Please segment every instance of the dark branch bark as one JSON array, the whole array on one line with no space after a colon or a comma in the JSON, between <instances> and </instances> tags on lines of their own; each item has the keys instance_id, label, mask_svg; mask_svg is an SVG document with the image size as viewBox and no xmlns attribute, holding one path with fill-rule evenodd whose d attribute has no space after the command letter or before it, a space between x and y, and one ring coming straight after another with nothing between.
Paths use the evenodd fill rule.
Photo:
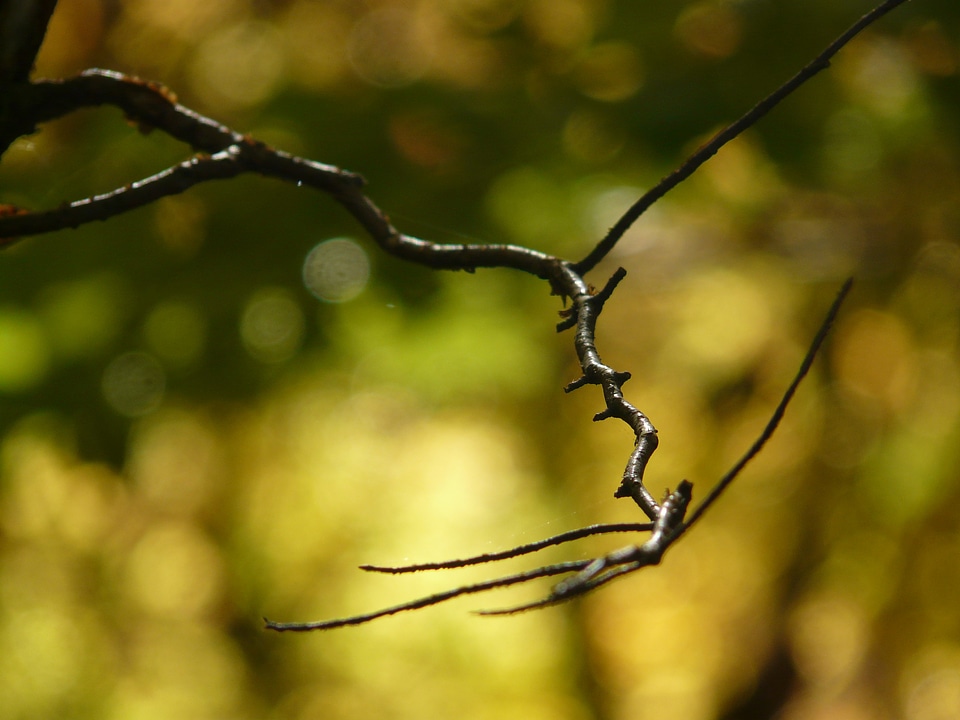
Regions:
<instances>
[{"instance_id":1,"label":"dark branch bark","mask_svg":"<svg viewBox=\"0 0 960 720\"><path fill-rule=\"evenodd\" d=\"M505 587L543 577L547 577L579 570L588 565L590 561L575 561L540 568L497 579L459 587L371 613L333 620L302 623L278 623L264 618L266 628L278 631L293 631L297 632L332 629L346 626L362 624L378 618L434 605L460 596L479 593L496 588Z\"/></svg>"},{"instance_id":2,"label":"dark branch bark","mask_svg":"<svg viewBox=\"0 0 960 720\"><path fill-rule=\"evenodd\" d=\"M379 617L432 605L454 597L568 572L579 573L561 583L542 601L496 613L509 613L568 600L645 566L659 563L666 550L702 516L771 437L797 387L809 369L850 285L845 285L766 429L739 463L723 477L685 523L684 516L692 495L692 485L685 480L660 505L642 483L645 469L658 444L657 431L647 416L625 399L621 388L631 375L604 364L596 347L596 327L601 310L627 272L619 268L601 291L594 293L583 278L612 248L646 209L694 172L723 146L755 123L792 92L829 65L829 61L854 35L907 0L886 0L863 17L789 81L715 137L635 203L584 259L576 263L529 248L506 244L441 244L402 234L364 192L364 178L340 168L289 155L239 133L178 104L173 94L163 86L109 71L91 70L69 80L28 83L19 59L6 83L0 74L0 150L43 123L82 108L106 105L117 107L144 130L157 128L202 153L151 177L108 192L45 211L34 212L0 205L0 248L21 236L49 232L107 219L210 180L227 179L249 171L320 190L338 202L386 253L436 269L472 271L482 266L518 269L548 281L553 293L572 300L557 331L575 328L574 345L583 375L566 386L568 392L589 384L601 387L605 407L593 419L619 418L633 430L636 439L615 496L632 498L653 524L649 540L591 561L563 563L455 589L373 613L338 620L301 624L266 623L274 630L312 630L360 624ZM365 569L394 572L453 567L511 557L572 539L608 531L591 527L502 553L459 561L394 569L371 567ZM12 3L0 6L0 31L5 30ZM53 3L36 2L30 8L51 8Z\"/></svg>"},{"instance_id":3,"label":"dark branch bark","mask_svg":"<svg viewBox=\"0 0 960 720\"><path fill-rule=\"evenodd\" d=\"M23 83L27 81L32 70L46 31L49 20L56 6L56 0L3 0L0 4L0 85L8 83Z\"/></svg>"},{"instance_id":4,"label":"dark branch bark","mask_svg":"<svg viewBox=\"0 0 960 720\"><path fill-rule=\"evenodd\" d=\"M628 546L593 560L559 563L524 572L449 590L375 612L326 621L299 623L281 623L265 620L267 629L283 631L323 630L365 623L384 616L437 604L458 596L494 590L545 577L572 572L577 573L557 584L546 597L526 604L497 610L480 611L480 615L508 615L558 604L583 595L621 577L646 567L659 564L667 550L691 527L697 522L772 437L800 383L808 373L852 285L849 279L842 287L823 320L795 376L782 397L763 431L747 452L723 477L684 523L684 517L692 496L692 483L684 479L659 507L650 535L644 544ZM592 531L587 528L507 551L466 559L396 568L364 567L379 572L409 572L432 569L448 569L513 557L531 551L526 548L537 545L533 550L603 532L604 525Z\"/></svg>"},{"instance_id":5,"label":"dark branch bark","mask_svg":"<svg viewBox=\"0 0 960 720\"><path fill-rule=\"evenodd\" d=\"M23 88L27 82L46 31L49 20L56 5L56 0L0 0L0 157L14 140L35 130L35 121L20 115L11 103L14 87Z\"/></svg>"},{"instance_id":6,"label":"dark branch bark","mask_svg":"<svg viewBox=\"0 0 960 720\"><path fill-rule=\"evenodd\" d=\"M389 574L400 574L441 569L454 569L512 558L539 551L547 547L562 544L586 537L600 534L649 531L653 529L653 523L617 523L593 525L562 533L554 536L499 552L487 553L471 557L446 561L391 567L367 565L360 566L361 570Z\"/></svg>"}]
</instances>

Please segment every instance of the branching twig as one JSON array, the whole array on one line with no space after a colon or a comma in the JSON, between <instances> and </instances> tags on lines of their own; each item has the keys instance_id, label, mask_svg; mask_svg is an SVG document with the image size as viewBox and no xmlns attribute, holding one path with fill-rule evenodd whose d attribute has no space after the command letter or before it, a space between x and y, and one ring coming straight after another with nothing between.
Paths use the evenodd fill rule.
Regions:
<instances>
[{"instance_id":1,"label":"branching twig","mask_svg":"<svg viewBox=\"0 0 960 720\"><path fill-rule=\"evenodd\" d=\"M8 111L20 120L20 135L32 132L36 123L51 120L82 108L113 105L142 127L158 129L204 153L220 158L225 150L229 156L213 170L202 155L150 178L100 195L41 212L21 212L0 218L0 236L7 245L24 236L46 233L109 218L186 189L199 182L235 176L243 172L253 172L321 190L343 206L382 249L398 257L437 269L472 270L478 267L504 267L522 270L544 279L553 280L559 259L524 247L504 244L438 244L401 234L378 207L362 192L365 182L360 175L331 166L284 153L230 129L177 103L174 95L163 86L111 71L89 70L75 78L61 81L45 81L11 87Z\"/></svg>"},{"instance_id":2,"label":"branching twig","mask_svg":"<svg viewBox=\"0 0 960 720\"><path fill-rule=\"evenodd\" d=\"M589 564L589 559L547 566L509 576L460 587L428 596L406 603L370 613L335 620L301 623L279 623L264 618L265 628L280 631L305 631L330 629L352 625L362 624L378 618L434 605L459 596L478 593L497 588L506 587L536 579L581 570Z\"/></svg>"},{"instance_id":3,"label":"branching twig","mask_svg":"<svg viewBox=\"0 0 960 720\"><path fill-rule=\"evenodd\" d=\"M510 614L557 603L586 593L620 576L650 565L658 564L666 550L700 519L772 437L799 385L809 371L852 285L852 279L848 279L843 285L824 318L795 376L785 392L764 429L745 454L716 484L687 520L683 522L683 515L690 498L692 487L686 480L682 481L676 492L670 495L665 503L649 540L640 546L629 546L598 559L574 576L558 584L548 596L542 600L529 604L497 611L487 611L482 614Z\"/></svg>"},{"instance_id":4,"label":"branching twig","mask_svg":"<svg viewBox=\"0 0 960 720\"><path fill-rule=\"evenodd\" d=\"M566 282L578 289L573 297L576 322L575 345L583 375L566 386L567 393L588 384L599 385L602 389L606 408L594 416L594 422L616 416L627 424L634 430L636 441L615 497L631 497L649 519L656 521L660 507L642 482L646 464L658 445L657 431L646 415L624 399L621 386L631 377L629 373L616 371L602 362L595 344L596 323L602 307L625 274L622 268L617 270L600 293L592 296L582 278L567 265L562 268ZM566 324L562 322L558 329L562 329Z\"/></svg>"},{"instance_id":5,"label":"branching twig","mask_svg":"<svg viewBox=\"0 0 960 720\"><path fill-rule=\"evenodd\" d=\"M615 496L632 498L653 524L650 540L593 561L565 563L452 590L368 615L308 625L267 623L274 630L320 629L362 623L381 616L434 604L450 598L571 571L580 573L558 585L548 597L538 603L501 612L511 612L572 598L646 565L658 563L668 547L696 522L770 437L796 387L810 365L848 286L840 295L794 381L763 434L743 459L718 484L684 524L683 517L691 496L691 485L685 481L660 505L642 483L645 469L658 444L657 431L648 417L625 399L621 388L631 375L604 364L595 343L596 325L604 305L626 273L619 268L601 291L594 293L583 277L613 248L626 231L646 209L689 176L725 144L749 128L778 103L829 64L830 59L857 33L906 0L886 0L858 21L796 75L692 155L677 170L638 200L584 259L576 263L532 249L508 244L441 244L402 234L365 193L363 177L345 170L281 152L178 104L174 95L163 86L111 71L90 70L73 79L27 83L20 66L10 78L1 78L3 95L0 105L0 153L16 138L34 132L37 125L83 108L105 105L117 107L143 130L155 128L189 145L200 154L153 176L103 194L37 212L0 204L0 248L21 237L75 227L98 220L105 220L206 181L231 178L247 171L315 188L336 200L386 253L432 268L471 271L481 267L503 267L524 271L549 282L552 292L572 301L557 330L575 329L574 343L582 375L564 388L569 392L589 384L601 387L605 407L593 417L597 421L613 417L625 422L634 432L635 442ZM609 531L593 528L569 533L514 550L451 563L402 569L366 568L386 572L451 567L511 557L582 536ZM36 0L35 7L52 6L48 0Z\"/></svg>"},{"instance_id":6,"label":"branching twig","mask_svg":"<svg viewBox=\"0 0 960 720\"><path fill-rule=\"evenodd\" d=\"M456 588L375 612L326 621L299 623L280 623L266 621L267 629L300 631L321 630L365 623L384 616L437 604L458 596L498 589L544 577L571 572L577 573L558 583L546 597L526 604L497 610L479 611L483 615L508 615L557 604L585 594L616 579L645 567L659 564L667 550L693 525L728 487L772 436L797 388L810 369L852 285L852 280L847 280L833 302L807 351L798 371L779 402L763 431L745 454L721 479L685 522L684 517L692 495L692 483L684 479L659 507L653 526L644 525L653 531L647 541L640 545L632 545L591 560L553 564L525 572ZM364 567L364 569L391 573L435 569L448 569L513 557L536 549L607 531L602 526L592 526L507 551L458 560L394 568Z\"/></svg>"}]
</instances>

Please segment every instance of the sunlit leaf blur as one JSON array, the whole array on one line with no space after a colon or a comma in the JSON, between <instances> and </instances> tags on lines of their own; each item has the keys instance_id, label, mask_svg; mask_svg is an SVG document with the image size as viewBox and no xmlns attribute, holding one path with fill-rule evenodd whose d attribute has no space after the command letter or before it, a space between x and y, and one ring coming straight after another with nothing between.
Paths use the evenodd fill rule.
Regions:
<instances>
[{"instance_id":1,"label":"sunlit leaf blur","mask_svg":"<svg viewBox=\"0 0 960 720\"><path fill-rule=\"evenodd\" d=\"M599 287L618 264L629 271L598 323L598 347L612 367L634 374L624 391L659 427L661 443L646 475L655 496L688 477L699 499L759 433L843 278L856 276L855 292L771 445L665 562L568 605L509 618L479 618L468 611L516 604L546 594L547 584L482 596L323 635L265 633L260 619L309 620L367 611L500 572L490 567L400 578L364 574L356 566L437 560L501 549L592 522L642 520L635 506L612 498L633 440L623 424L590 422L601 401L594 387L562 394L578 372L571 337L553 333L560 304L541 281L506 270L439 274L385 257L334 202L311 190L257 177L211 183L107 222L26 240L0 254L0 712L8 720L58 717L139 720L198 718L710 719L751 717L938 720L960 715L960 8L953 0L915 0L845 48L830 68L647 213L590 279ZM806 63L871 3L810 0L612 2L608 0L154 1L60 0L37 65L39 77L63 77L97 65L169 85L184 104L287 151L361 172L374 199L405 232L439 241L515 242L574 259L583 256L633 201L692 150ZM1 202L39 209L109 190L183 160L191 151L160 133L141 134L112 109L80 112L17 141L0 165ZM587 557L632 540L608 537L543 554L548 561ZM528 558L505 564L504 573L532 566Z\"/></svg>"}]
</instances>

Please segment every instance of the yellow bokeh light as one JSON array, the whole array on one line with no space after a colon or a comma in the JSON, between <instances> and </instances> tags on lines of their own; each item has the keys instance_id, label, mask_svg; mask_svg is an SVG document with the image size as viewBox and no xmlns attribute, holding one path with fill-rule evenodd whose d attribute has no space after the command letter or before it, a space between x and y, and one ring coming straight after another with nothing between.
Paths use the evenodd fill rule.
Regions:
<instances>
[{"instance_id":1,"label":"yellow bokeh light","mask_svg":"<svg viewBox=\"0 0 960 720\"><path fill-rule=\"evenodd\" d=\"M608 42L593 46L583 54L574 70L574 78L577 85L587 97L606 102L618 102L630 98L639 91L643 83L643 69L639 54L634 46L623 42Z\"/></svg>"},{"instance_id":2,"label":"yellow bokeh light","mask_svg":"<svg viewBox=\"0 0 960 720\"><path fill-rule=\"evenodd\" d=\"M223 110L240 110L263 103L277 92L284 79L286 58L283 37L273 24L255 21L246 21L217 30L204 39L193 61L191 77L193 89L197 97L204 98L205 103L218 106Z\"/></svg>"},{"instance_id":3,"label":"yellow bokeh light","mask_svg":"<svg viewBox=\"0 0 960 720\"><path fill-rule=\"evenodd\" d=\"M166 409L143 420L137 427L132 437L127 472L145 498L154 506L174 515L192 515L210 508L219 495L221 481L224 473L222 451L217 437L210 425L199 416L182 410Z\"/></svg>"},{"instance_id":4,"label":"yellow bokeh light","mask_svg":"<svg viewBox=\"0 0 960 720\"><path fill-rule=\"evenodd\" d=\"M192 525L171 521L154 524L133 548L127 560L125 575L129 599L148 613L173 619L191 618L208 613L221 601L226 586L223 562L216 546Z\"/></svg>"},{"instance_id":5,"label":"yellow bokeh light","mask_svg":"<svg viewBox=\"0 0 960 720\"><path fill-rule=\"evenodd\" d=\"M834 353L834 359L837 375L844 388L865 399L873 400L889 410L903 409L914 396L917 380L917 365L911 339L901 320L894 315L873 310L864 310L846 319L838 329Z\"/></svg>"},{"instance_id":6,"label":"yellow bokeh light","mask_svg":"<svg viewBox=\"0 0 960 720\"><path fill-rule=\"evenodd\" d=\"M405 86L417 81L427 72L433 60L434 50L430 35L424 32L417 13L398 4L371 10L356 23L351 32L348 47L348 55L353 68L362 79L375 86L392 88Z\"/></svg>"},{"instance_id":7,"label":"yellow bokeh light","mask_svg":"<svg viewBox=\"0 0 960 720\"><path fill-rule=\"evenodd\" d=\"M920 92L919 78L901 46L887 39L878 38L855 46L839 58L837 65L837 76L845 85L852 98L880 116L895 119L903 119L923 111L924 105Z\"/></svg>"},{"instance_id":8,"label":"yellow bokeh light","mask_svg":"<svg viewBox=\"0 0 960 720\"><path fill-rule=\"evenodd\" d=\"M42 325L34 314L11 307L0 307L0 392L15 393L31 389L43 380L50 366L50 347Z\"/></svg>"},{"instance_id":9,"label":"yellow bokeh light","mask_svg":"<svg viewBox=\"0 0 960 720\"><path fill-rule=\"evenodd\" d=\"M855 604L841 597L826 595L812 597L795 609L790 621L791 648L798 671L811 686L839 691L853 678L867 651L869 636L869 626L862 609Z\"/></svg>"},{"instance_id":10,"label":"yellow bokeh light","mask_svg":"<svg viewBox=\"0 0 960 720\"><path fill-rule=\"evenodd\" d=\"M674 32L686 49L703 56L714 58L725 58L735 53L739 47L743 32L740 14L733 4L724 0L703 0L686 7L677 20Z\"/></svg>"},{"instance_id":11,"label":"yellow bokeh light","mask_svg":"<svg viewBox=\"0 0 960 720\"><path fill-rule=\"evenodd\" d=\"M903 715L906 720L949 720L960 715L960 646L945 641L925 643L909 660L900 679Z\"/></svg>"},{"instance_id":12,"label":"yellow bokeh light","mask_svg":"<svg viewBox=\"0 0 960 720\"><path fill-rule=\"evenodd\" d=\"M291 56L289 68L299 82L307 87L315 89L326 89L339 83L349 67L347 56L346 43L350 31L351 19L344 9L323 3L298 2L290 5L279 26L284 34L286 47Z\"/></svg>"},{"instance_id":13,"label":"yellow bokeh light","mask_svg":"<svg viewBox=\"0 0 960 720\"><path fill-rule=\"evenodd\" d=\"M595 12L588 0L533 0L524 6L524 19L532 34L540 41L549 46L564 50L575 50L587 44L594 34L596 22Z\"/></svg>"},{"instance_id":14,"label":"yellow bokeh light","mask_svg":"<svg viewBox=\"0 0 960 720\"><path fill-rule=\"evenodd\" d=\"M679 314L680 326L676 335L677 353L682 361L711 366L714 372L722 374L739 372L758 354L769 335L769 327L773 319L771 303L757 283L739 274L722 270L710 270L694 278L684 293Z\"/></svg>"},{"instance_id":15,"label":"yellow bokeh light","mask_svg":"<svg viewBox=\"0 0 960 720\"><path fill-rule=\"evenodd\" d=\"M264 288L253 295L246 305L240 320L240 335L246 349L257 360L267 363L279 363L290 359L299 349L304 330L304 320L302 310L289 291L284 288Z\"/></svg>"}]
</instances>

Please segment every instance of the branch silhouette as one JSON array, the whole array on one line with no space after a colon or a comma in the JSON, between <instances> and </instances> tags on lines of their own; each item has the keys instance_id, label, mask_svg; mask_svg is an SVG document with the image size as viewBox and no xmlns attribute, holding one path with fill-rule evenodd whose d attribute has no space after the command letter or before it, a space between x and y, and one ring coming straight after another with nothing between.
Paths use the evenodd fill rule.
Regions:
<instances>
[{"instance_id":1,"label":"branch silhouette","mask_svg":"<svg viewBox=\"0 0 960 720\"><path fill-rule=\"evenodd\" d=\"M631 545L592 560L573 561L547 565L531 570L449 590L375 612L324 621L279 623L264 618L266 628L277 631L298 631L325 630L365 623L384 616L435 605L460 596L485 592L564 573L576 573L555 585L547 596L533 602L503 609L478 611L485 616L508 615L557 604L585 594L618 578L646 567L659 564L667 550L697 522L772 437L799 385L809 371L852 285L852 280L848 278L832 303L811 343L799 368L762 432L743 456L718 482L707 496L684 521L686 510L692 498L692 483L683 479L675 491L667 494L653 523L638 524L635 530L651 530L650 537L641 545ZM365 566L361 569L394 574L427 570L450 569L511 558L585 537L610 532L631 531L635 529L616 525L599 525L580 529L508 550L469 558L392 568Z\"/></svg>"},{"instance_id":2,"label":"branch silhouette","mask_svg":"<svg viewBox=\"0 0 960 720\"><path fill-rule=\"evenodd\" d=\"M781 101L829 65L831 58L862 30L907 0L885 0L855 23L787 82L700 148L632 206L582 260L576 262L526 247L507 244L441 244L401 233L366 194L363 176L340 168L285 153L201 115L178 103L174 94L161 85L116 72L94 69L67 80L27 81L20 58L13 77L2 79L4 101L0 107L0 153L16 138L34 132L38 125L81 109L106 105L116 107L143 130L157 129L189 145L198 154L152 176L99 195L37 211L6 205L0 206L0 248L21 238L105 220L208 181L229 179L244 173L255 173L319 190L339 203L385 253L435 269L474 271L478 268L513 268L547 281L553 293L571 302L556 329L574 329L574 345L582 375L566 386L567 393L590 384L600 386L604 404L593 420L618 418L631 428L636 439L614 496L631 498L651 522L639 524L632 530L651 529L649 540L594 560L546 566L528 572L460 588L373 613L317 623L266 623L274 630L321 629L359 624L382 616L435 604L450 598L573 571L579 573L558 585L543 601L494 613L514 612L559 602L580 595L646 565L658 564L667 548L698 520L769 439L802 377L806 374L850 284L845 285L829 313L798 373L762 436L684 522L693 487L685 480L660 504L643 485L647 465L658 444L657 430L648 417L625 399L622 389L631 374L605 365L596 346L596 325L604 306L627 272L618 268L598 293L583 278L614 248L626 231L651 205L691 175L726 144L752 126ZM584 536L615 530L587 529L476 560L485 562L521 554ZM473 563L470 559L413 568L431 570ZM369 566L365 569L386 572L410 571Z\"/></svg>"},{"instance_id":3,"label":"branch silhouette","mask_svg":"<svg viewBox=\"0 0 960 720\"><path fill-rule=\"evenodd\" d=\"M755 124L783 100L821 71L829 67L831 58L859 33L880 18L908 0L887 0L864 15L816 57L796 74L734 122L719 132L696 151L674 171L659 182L632 205L588 255L574 265L575 269L582 274L590 271L609 253L638 218L667 193L690 176L725 145Z\"/></svg>"}]
</instances>

